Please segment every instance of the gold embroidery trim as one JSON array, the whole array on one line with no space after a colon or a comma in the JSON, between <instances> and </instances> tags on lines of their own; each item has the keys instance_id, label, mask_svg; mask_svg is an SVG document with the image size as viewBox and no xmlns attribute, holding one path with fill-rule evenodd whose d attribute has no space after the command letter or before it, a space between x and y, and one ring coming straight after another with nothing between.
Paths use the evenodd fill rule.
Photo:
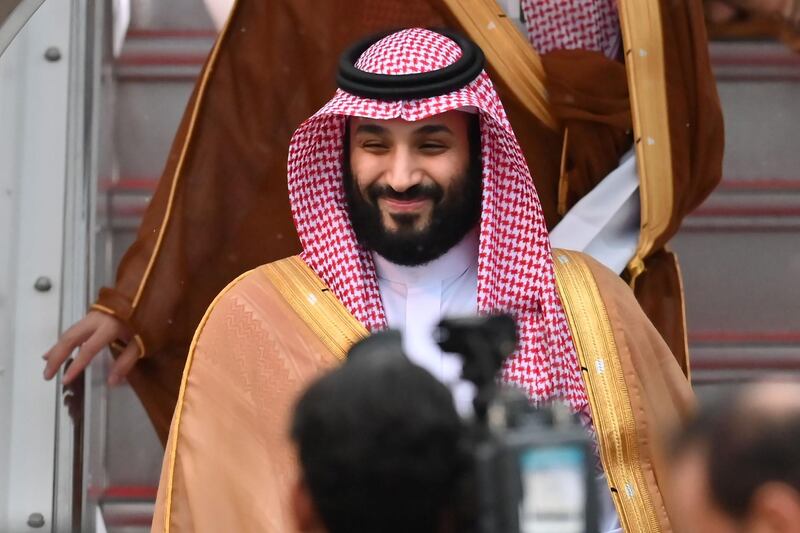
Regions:
<instances>
[{"instance_id":1,"label":"gold embroidery trim","mask_svg":"<svg viewBox=\"0 0 800 533\"><path fill-rule=\"evenodd\" d=\"M294 256L264 266L260 269L268 278L284 299L328 349L335 356L340 360L344 360L348 351L353 344L369 334L368 330L356 319L351 314L322 281L300 257Z\"/></svg>"},{"instance_id":2,"label":"gold embroidery trim","mask_svg":"<svg viewBox=\"0 0 800 533\"><path fill-rule=\"evenodd\" d=\"M555 131L560 131L559 122L550 110L549 102L544 82L546 76L539 56L527 40L497 4L496 0L444 0L444 5L465 31L482 49L490 66L527 110L547 127Z\"/></svg>"},{"instance_id":3,"label":"gold embroidery trim","mask_svg":"<svg viewBox=\"0 0 800 533\"><path fill-rule=\"evenodd\" d=\"M119 339L115 339L117 340L112 341L109 346L115 356L120 355L131 343L126 343ZM143 344L140 337L137 335L132 338L136 343L139 350L139 354L136 359L140 359L144 358Z\"/></svg>"},{"instance_id":4,"label":"gold embroidery trim","mask_svg":"<svg viewBox=\"0 0 800 533\"><path fill-rule=\"evenodd\" d=\"M592 273L578 253L554 249L553 254L557 285L573 336L587 390L601 458L621 524L626 532L660 532L661 528L641 467L637 434L632 408L609 318Z\"/></svg>"},{"instance_id":5,"label":"gold embroidery trim","mask_svg":"<svg viewBox=\"0 0 800 533\"><path fill-rule=\"evenodd\" d=\"M557 213L563 217L567 211L567 205L569 190L569 177L566 169L568 152L569 138L569 131L566 126L564 130L561 159L560 168L560 174L558 186L558 198Z\"/></svg>"},{"instance_id":6,"label":"gold embroidery trim","mask_svg":"<svg viewBox=\"0 0 800 533\"><path fill-rule=\"evenodd\" d=\"M658 0L620 0L618 7L625 51L627 73L640 180L641 216L639 241L635 255L628 265L632 286L644 269L643 259L652 252L655 242L666 231L672 215L674 196L673 174L663 37L663 28Z\"/></svg>"},{"instance_id":7,"label":"gold embroidery trim","mask_svg":"<svg viewBox=\"0 0 800 533\"><path fill-rule=\"evenodd\" d=\"M181 176L189 146L192 141L198 115L206 93L206 88L210 75L214 72L220 48L229 31L230 23L236 12L239 4L238 0L234 1L230 14L211 51L207 65L199 82L199 87L192 111L186 135L175 171L165 212L154 248L143 276L131 305L134 310L141 299L145 286L160 250L162 243L171 214L178 182Z\"/></svg>"},{"instance_id":8,"label":"gold embroidery trim","mask_svg":"<svg viewBox=\"0 0 800 533\"><path fill-rule=\"evenodd\" d=\"M146 353L145 347L142 339L139 334L135 334L133 337L133 341L137 344L138 347L140 352L138 358L139 359L141 359L145 357Z\"/></svg>"},{"instance_id":9,"label":"gold embroidery trim","mask_svg":"<svg viewBox=\"0 0 800 533\"><path fill-rule=\"evenodd\" d=\"M686 316L685 293L682 272L677 254L667 247L664 247L666 251L671 254L676 271L679 287L681 303L681 317L683 336L684 359L680 362L690 386L692 385L691 376L691 365L690 354L688 344L688 329Z\"/></svg>"},{"instance_id":10,"label":"gold embroidery trim","mask_svg":"<svg viewBox=\"0 0 800 533\"><path fill-rule=\"evenodd\" d=\"M166 502L164 514L164 533L169 533L170 529L172 500L178 443L180 438L180 428L185 395L188 384L188 378L191 370L197 343L208 320L219 301L241 280L251 274L252 270L239 276L217 295L209 306L196 330L190 346L181 381L180 389L173 418L171 433L168 452L168 472L166 494Z\"/></svg>"},{"instance_id":11,"label":"gold embroidery trim","mask_svg":"<svg viewBox=\"0 0 800 533\"><path fill-rule=\"evenodd\" d=\"M108 307L102 305L100 304L94 303L90 305L90 310L96 310L104 313L109 315L113 317L117 317L118 316L116 312L112 309Z\"/></svg>"}]
</instances>

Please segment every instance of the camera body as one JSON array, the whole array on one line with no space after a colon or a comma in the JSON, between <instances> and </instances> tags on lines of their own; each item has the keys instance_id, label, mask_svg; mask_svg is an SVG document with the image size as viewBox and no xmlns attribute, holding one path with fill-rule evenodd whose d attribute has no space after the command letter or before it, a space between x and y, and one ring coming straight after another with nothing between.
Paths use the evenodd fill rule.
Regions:
<instances>
[{"instance_id":1,"label":"camera body","mask_svg":"<svg viewBox=\"0 0 800 533\"><path fill-rule=\"evenodd\" d=\"M516 328L513 318L503 315L442 320L436 333L440 347L445 351L460 354L464 361L463 377L476 385L475 414L470 427L472 462L471 498L474 508L471 512L475 530L480 533L594 533L598 530L598 504L594 444L589 434L567 405L559 403L534 408L521 390L499 384L497 376L504 360L514 351L516 344Z\"/></svg>"},{"instance_id":2,"label":"camera body","mask_svg":"<svg viewBox=\"0 0 800 533\"><path fill-rule=\"evenodd\" d=\"M473 442L474 494L477 511L476 530L481 533L580 533L596 531L597 509L594 458L592 443L583 427L573 417L566 405L556 404L538 409L529 405L526 398L522 397L523 407L516 394L516 390L504 391L489 405L488 426L476 421L472 429L474 436Z\"/></svg>"}]
</instances>

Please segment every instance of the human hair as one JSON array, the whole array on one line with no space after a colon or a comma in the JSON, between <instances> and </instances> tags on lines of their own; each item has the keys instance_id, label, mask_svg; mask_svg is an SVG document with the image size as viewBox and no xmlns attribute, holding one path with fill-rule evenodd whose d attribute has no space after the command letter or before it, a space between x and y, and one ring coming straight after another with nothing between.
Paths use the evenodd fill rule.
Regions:
<instances>
[{"instance_id":1,"label":"human hair","mask_svg":"<svg viewBox=\"0 0 800 533\"><path fill-rule=\"evenodd\" d=\"M430 533L441 531L448 511L453 509L466 456L463 450L463 425L455 409L449 390L424 369L413 364L401 355L383 353L379 350L364 350L310 386L297 403L292 426L292 437L298 448L302 475L321 520L330 533Z\"/></svg>"},{"instance_id":2,"label":"human hair","mask_svg":"<svg viewBox=\"0 0 800 533\"><path fill-rule=\"evenodd\" d=\"M755 493L764 484L770 482L782 482L800 492L800 409L771 411L763 406L752 405L742 395L718 399L701 411L673 441L671 453L675 459L692 450L700 450L704 455L711 497L721 510L735 518L740 519L746 516Z\"/></svg>"}]
</instances>

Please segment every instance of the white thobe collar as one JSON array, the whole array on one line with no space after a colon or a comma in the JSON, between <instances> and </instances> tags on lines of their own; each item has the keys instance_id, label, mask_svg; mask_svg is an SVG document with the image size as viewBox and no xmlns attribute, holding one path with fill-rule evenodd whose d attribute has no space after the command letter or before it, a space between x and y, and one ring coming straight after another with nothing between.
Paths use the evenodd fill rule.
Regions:
<instances>
[{"instance_id":1,"label":"white thobe collar","mask_svg":"<svg viewBox=\"0 0 800 533\"><path fill-rule=\"evenodd\" d=\"M460 379L462 363L460 357L453 354L442 353L433 338L433 331L443 317L474 315L477 311L478 228L476 228L457 244L440 257L426 264L412 267L397 265L374 253L378 284L384 308L388 327L402 331L404 351L412 361L426 369L452 389L458 409L464 412L469 412L474 391L471 386Z\"/></svg>"}]
</instances>

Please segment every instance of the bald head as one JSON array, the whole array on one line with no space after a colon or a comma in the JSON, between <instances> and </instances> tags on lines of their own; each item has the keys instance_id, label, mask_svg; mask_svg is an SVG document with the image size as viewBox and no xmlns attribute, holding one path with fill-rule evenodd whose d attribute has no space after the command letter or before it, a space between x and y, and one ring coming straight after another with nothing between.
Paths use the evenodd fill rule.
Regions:
<instances>
[{"instance_id":1,"label":"bald head","mask_svg":"<svg viewBox=\"0 0 800 533\"><path fill-rule=\"evenodd\" d=\"M673 479L674 495L683 525L676 531L688 533L695 531L714 532L765 531L800 532L800 411L800 381L772 380L749 385L739 390L736 394L702 410L678 438L673 449ZM776 527L759 529L766 521Z\"/></svg>"},{"instance_id":2,"label":"bald head","mask_svg":"<svg viewBox=\"0 0 800 533\"><path fill-rule=\"evenodd\" d=\"M776 379L774 380L757 382L744 388L739 399L739 407L744 415L773 417L790 416L800 414L800 380Z\"/></svg>"}]
</instances>

